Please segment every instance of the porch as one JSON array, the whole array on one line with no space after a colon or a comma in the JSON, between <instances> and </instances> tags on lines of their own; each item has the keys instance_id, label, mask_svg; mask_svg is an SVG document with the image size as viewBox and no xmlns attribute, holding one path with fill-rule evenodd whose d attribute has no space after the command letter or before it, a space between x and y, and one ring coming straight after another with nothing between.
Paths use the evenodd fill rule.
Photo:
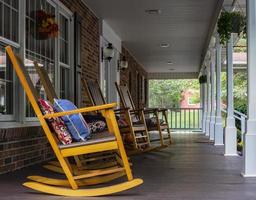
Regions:
<instances>
[{"instance_id":1,"label":"porch","mask_svg":"<svg viewBox=\"0 0 256 200\"><path fill-rule=\"evenodd\" d=\"M171 130L173 143L169 146L161 143L161 150L151 151L131 157L133 175L144 179L144 184L131 190L112 196L105 196L98 199L201 199L205 200L228 199L256 199L256 92L255 88L256 60L255 54L256 50L256 0L217 0L150 1L132 2L123 0L119 1L80 0L73 3L67 0L27 0L23 5L21 0L0 1L0 19L0 175L0 199L63 199L59 197L34 192L22 186L23 182L27 181L26 177L33 174L59 178L57 174L42 168L42 163L52 160L54 155L38 119L48 120L38 108L37 118L19 80L25 80L17 76L5 49L6 45L19 55L32 80L32 85L43 99L49 98L46 89L40 86L42 78L36 70L34 60L41 68L45 69L56 98L68 99L78 107L97 106L82 83L92 79L101 91L99 96L104 100L98 106L117 101L117 110L123 108L128 112L132 111L142 113L142 117L132 117L128 114L130 125L126 120L125 128L135 135L132 142L125 131L123 138L114 139L117 134L111 135L113 141L109 140L109 145L101 152L118 149L116 155L118 169L113 172L127 171L132 180L128 160L119 160L121 139L126 143L128 153L130 143L136 144L137 140L134 128L139 119L144 122L143 127L136 127L141 146L159 145L162 134L161 125L168 127L162 130ZM150 105L150 80L168 80L189 79L200 80L198 107L182 107L166 105L157 105L154 111L168 113L168 117L162 113L162 119L157 118L157 132L153 128L149 134L144 113ZM247 26L247 56L247 60L237 66L233 58L235 45L241 36L233 33L223 46L217 30L217 22L223 10L246 12ZM247 113L241 113L235 110L234 101L234 85L233 76L235 70L247 71L248 90L243 94L249 98L246 102ZM36 32L34 27L37 21L35 10L53 14L59 29L55 36L44 39L35 37ZM95 168L80 167L75 170L67 164L65 169L72 171L69 182L47 183L45 185L73 186L70 191L74 192L81 179L86 181L89 175L76 173L80 170L92 173ZM122 127L116 123L114 111L108 108L101 113L108 121L106 127L118 134ZM64 152L65 158L70 157L72 166L77 165L75 157L81 153L80 147L75 144L76 152L63 149L58 144L55 150ZM129 99L134 102L126 106L122 103L122 96L118 91L118 85L124 85L130 92ZM221 71L226 71L226 93L225 108L222 107ZM243 152L237 153L237 131L240 127ZM90 146L83 152L98 153L98 149ZM55 162L52 167L58 166L70 160L64 159L63 163ZM165 117L169 123L159 124ZM103 168L99 177L107 171L107 167ZM117 118L123 118L122 114L116 113ZM119 181L114 181L105 185L111 185ZM62 142L52 139L57 144ZM143 183L140 179L136 184ZM163 136L170 136L164 132Z\"/></svg>"},{"instance_id":2,"label":"porch","mask_svg":"<svg viewBox=\"0 0 256 200\"><path fill-rule=\"evenodd\" d=\"M185 199L196 200L202 199L205 200L228 199L236 200L247 199L255 199L256 191L255 193L256 182L256 178L244 179L240 174L242 167L242 157L223 157L224 147L220 146L214 147L207 137L201 134L195 133L193 134L173 134L175 142L172 146L163 150L139 155L132 158L134 175L137 174L144 179L144 184L141 186L132 190L121 193L121 194L108 197L94 198L87 197L86 199L170 199L181 200ZM30 175L34 173L44 175L49 175L49 171L44 171L41 166L37 165L8 174L0 176L1 199L9 199L16 200L25 199L42 200L65 199L67 198L43 194L28 190L20 185L26 180L26 176ZM56 174L51 175L56 176Z\"/></svg>"}]
</instances>

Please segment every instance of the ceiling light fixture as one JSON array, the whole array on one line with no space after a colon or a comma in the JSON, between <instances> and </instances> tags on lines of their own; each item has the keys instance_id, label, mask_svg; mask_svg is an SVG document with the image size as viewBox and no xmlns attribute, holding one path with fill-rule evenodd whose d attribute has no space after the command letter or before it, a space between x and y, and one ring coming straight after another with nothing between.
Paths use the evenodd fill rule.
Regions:
<instances>
[{"instance_id":1,"label":"ceiling light fixture","mask_svg":"<svg viewBox=\"0 0 256 200\"><path fill-rule=\"evenodd\" d=\"M144 11L148 14L153 15L159 15L163 12L159 9L147 9Z\"/></svg>"},{"instance_id":2,"label":"ceiling light fixture","mask_svg":"<svg viewBox=\"0 0 256 200\"><path fill-rule=\"evenodd\" d=\"M174 63L172 61L168 61L167 63L168 65L172 65Z\"/></svg>"},{"instance_id":3,"label":"ceiling light fixture","mask_svg":"<svg viewBox=\"0 0 256 200\"><path fill-rule=\"evenodd\" d=\"M169 71L174 71L176 69L170 68Z\"/></svg>"},{"instance_id":4,"label":"ceiling light fixture","mask_svg":"<svg viewBox=\"0 0 256 200\"><path fill-rule=\"evenodd\" d=\"M165 48L167 48L171 45L168 43L162 43L161 42L160 47Z\"/></svg>"}]
</instances>

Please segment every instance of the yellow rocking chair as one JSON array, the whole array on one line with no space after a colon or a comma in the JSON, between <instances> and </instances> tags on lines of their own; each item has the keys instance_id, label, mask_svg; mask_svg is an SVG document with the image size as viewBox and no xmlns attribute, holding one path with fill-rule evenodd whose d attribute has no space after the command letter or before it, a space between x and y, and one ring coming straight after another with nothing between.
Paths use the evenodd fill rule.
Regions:
<instances>
[{"instance_id":1,"label":"yellow rocking chair","mask_svg":"<svg viewBox=\"0 0 256 200\"><path fill-rule=\"evenodd\" d=\"M118 165L123 165L119 155L115 152L111 152L105 153L95 153L86 157L82 156L79 157L77 156L74 157L75 164L72 164L71 167L73 171L74 174L80 174L86 172L83 170L94 170L110 168L110 169ZM58 98L47 72L44 68L39 66L37 62L33 62L40 79L40 86L42 85L45 91L48 100L52 103L55 101L53 100ZM125 173L121 172L117 172L111 175L101 176L100 178L96 178L96 181L92 180L86 182L87 185L92 184L90 185L97 184L107 182L125 175ZM52 171L59 173L64 173L58 161L51 161L47 164L42 166L45 168ZM39 180L44 180L43 177L35 177L31 176L30 179L38 181ZM41 89L41 87L37 87L37 89Z\"/></svg>"},{"instance_id":2,"label":"yellow rocking chair","mask_svg":"<svg viewBox=\"0 0 256 200\"><path fill-rule=\"evenodd\" d=\"M66 178L61 186L59 187L37 182L25 182L23 185L29 188L42 192L56 195L67 196L99 196L112 194L133 188L143 183L143 179L134 179L130 167L124 147L120 134L113 109L117 104L109 104L98 106L83 108L70 111L60 112L52 114L43 114L41 111L37 101L36 91L22 61L13 53L12 49L9 45L6 50L16 72L16 73L36 114L47 138L65 174ZM106 118L108 128L110 135L100 138L91 139L84 142L77 142L66 145L61 145L54 133L52 133L46 120L55 117L59 117L67 115L82 113L94 112L97 111L101 112ZM89 172L78 175L73 174L68 158L80 155L107 151L111 151L113 150L118 150L120 154L124 166L109 170L99 170L96 172ZM114 173L119 171L123 171L126 173L128 181L110 186L100 187L102 188L79 189L84 179L102 175Z\"/></svg>"}]
</instances>

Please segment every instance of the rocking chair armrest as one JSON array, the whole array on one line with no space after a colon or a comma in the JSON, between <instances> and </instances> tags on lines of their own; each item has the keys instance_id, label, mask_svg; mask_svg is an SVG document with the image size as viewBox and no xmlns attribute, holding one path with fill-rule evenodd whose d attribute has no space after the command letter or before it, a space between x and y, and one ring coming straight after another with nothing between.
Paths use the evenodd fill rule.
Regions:
<instances>
[{"instance_id":1,"label":"rocking chair armrest","mask_svg":"<svg viewBox=\"0 0 256 200\"><path fill-rule=\"evenodd\" d=\"M160 107L159 112L164 112L169 110L166 108L161 108Z\"/></svg>"},{"instance_id":2,"label":"rocking chair armrest","mask_svg":"<svg viewBox=\"0 0 256 200\"><path fill-rule=\"evenodd\" d=\"M52 114L47 114L43 116L44 118L48 119L50 118L63 116L68 115L82 113L93 112L103 110L113 109L118 104L114 103L110 103L112 104L108 104L97 106L87 107L74 110L67 111L54 113Z\"/></svg>"},{"instance_id":3,"label":"rocking chair armrest","mask_svg":"<svg viewBox=\"0 0 256 200\"><path fill-rule=\"evenodd\" d=\"M144 111L144 109L133 109L135 110L130 110L130 111L132 114L137 113Z\"/></svg>"},{"instance_id":4,"label":"rocking chair armrest","mask_svg":"<svg viewBox=\"0 0 256 200\"><path fill-rule=\"evenodd\" d=\"M157 108L145 108L144 111L144 113L154 113L159 111L159 109Z\"/></svg>"}]
</instances>

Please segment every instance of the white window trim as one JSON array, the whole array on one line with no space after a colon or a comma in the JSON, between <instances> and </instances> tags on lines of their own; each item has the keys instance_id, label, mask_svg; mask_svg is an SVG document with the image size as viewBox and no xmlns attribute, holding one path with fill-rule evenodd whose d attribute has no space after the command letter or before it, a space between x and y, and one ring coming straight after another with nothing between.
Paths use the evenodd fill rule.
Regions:
<instances>
[{"instance_id":1,"label":"white window trim","mask_svg":"<svg viewBox=\"0 0 256 200\"><path fill-rule=\"evenodd\" d=\"M25 95L23 90L20 86L19 90L15 87L19 81L16 77L15 72L13 74L14 77L13 82L14 86L13 90L14 94L13 111L14 113L11 115L0 115L0 128L9 128L39 126L37 117L26 117L26 103L24 99ZM25 33L20 33L25 30L25 27L20 27L25 25L26 16L25 13L26 6L25 5L26 1L25 0L23 4L19 4L19 25L20 23L19 32L18 43L5 38L0 35L0 42L4 45L9 45L19 50L20 54L25 58ZM74 96L72 89L74 78L74 67L73 60L74 56L71 50L69 52L69 65L60 62L59 51L59 42L57 38L55 41L55 56L54 60L57 61L55 70L56 90L58 95L60 89L59 85L60 83L60 66L70 69L71 79L70 77L71 82L70 87L70 97L73 98ZM70 19L69 24L69 35L70 49L74 48L73 33L74 25L73 14L64 4L57 0L45 0L55 8L55 13L59 20L58 14L60 13ZM16 105L17 99L21 100L22 104ZM19 95L16 94L18 90ZM18 110L20 112L15 112Z\"/></svg>"}]
</instances>

